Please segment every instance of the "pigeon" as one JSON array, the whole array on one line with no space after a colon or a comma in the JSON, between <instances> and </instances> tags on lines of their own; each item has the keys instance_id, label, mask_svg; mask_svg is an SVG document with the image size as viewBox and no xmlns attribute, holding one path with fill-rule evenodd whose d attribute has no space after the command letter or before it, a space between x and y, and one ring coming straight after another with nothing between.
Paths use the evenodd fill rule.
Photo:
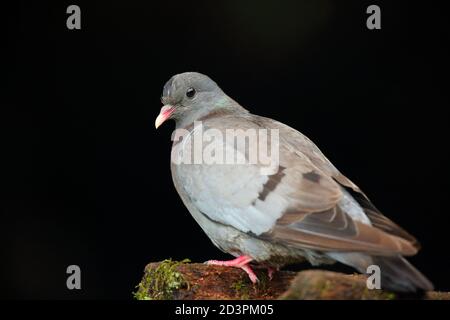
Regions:
<instances>
[{"instance_id":1,"label":"pigeon","mask_svg":"<svg viewBox=\"0 0 450 320\"><path fill-rule=\"evenodd\" d=\"M366 275L370 266L379 266L382 289L401 292L420 292L432 290L433 284L403 257L416 254L421 247L415 238L379 211L357 185L339 171L325 156L313 142L300 132L278 121L253 114L224 93L218 85L206 75L194 72L187 72L173 76L164 86L161 99L163 106L155 121L156 128L169 119L174 120L176 125L172 138L171 172L174 185L185 206L216 247L235 258L228 261L209 260L206 264L242 268L254 284L259 280L252 268L257 266L267 268L269 275L283 266L307 261L313 265L330 264L338 262L349 266ZM273 133L274 139L264 138L252 139L243 147L233 139L224 139L230 130L237 132ZM266 141L268 150L273 147L277 155L267 161L249 161L250 156L256 153L261 141ZM194 159L200 149L200 156L210 145L216 145L205 159ZM195 136L201 142L207 141L211 143L195 147ZM234 155L227 160L220 162L229 154Z\"/></svg>"}]
</instances>

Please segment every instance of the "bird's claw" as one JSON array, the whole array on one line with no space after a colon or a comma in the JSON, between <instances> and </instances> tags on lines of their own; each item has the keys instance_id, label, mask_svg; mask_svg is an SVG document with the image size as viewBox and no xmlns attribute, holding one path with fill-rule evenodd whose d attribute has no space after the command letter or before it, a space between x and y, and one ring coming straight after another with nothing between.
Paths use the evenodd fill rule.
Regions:
<instances>
[{"instance_id":1,"label":"bird's claw","mask_svg":"<svg viewBox=\"0 0 450 320\"><path fill-rule=\"evenodd\" d=\"M253 260L251 257L243 255L236 258L232 260L227 261L213 260L209 260L204 263L207 265L215 265L222 266L235 267L240 268L246 272L249 277L251 282L255 285L259 280L256 275L248 264L250 262Z\"/></svg>"},{"instance_id":2,"label":"bird's claw","mask_svg":"<svg viewBox=\"0 0 450 320\"><path fill-rule=\"evenodd\" d=\"M249 265L244 265L240 267L242 269L246 272L249 277L250 281L254 284L255 284L260 281L259 280L254 272Z\"/></svg>"}]
</instances>

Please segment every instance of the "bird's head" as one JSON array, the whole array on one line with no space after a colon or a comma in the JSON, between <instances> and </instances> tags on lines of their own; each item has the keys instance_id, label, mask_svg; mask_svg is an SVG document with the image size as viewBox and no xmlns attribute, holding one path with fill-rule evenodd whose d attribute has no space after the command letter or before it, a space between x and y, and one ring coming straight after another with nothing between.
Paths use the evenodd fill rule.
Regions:
<instances>
[{"instance_id":1,"label":"bird's head","mask_svg":"<svg viewBox=\"0 0 450 320\"><path fill-rule=\"evenodd\" d=\"M225 105L228 97L226 96L215 82L205 75L194 72L187 72L173 76L164 86L161 100L164 105L155 121L155 127L157 128L168 119L174 119L177 123L182 122L188 123L191 121L215 108Z\"/></svg>"}]
</instances>

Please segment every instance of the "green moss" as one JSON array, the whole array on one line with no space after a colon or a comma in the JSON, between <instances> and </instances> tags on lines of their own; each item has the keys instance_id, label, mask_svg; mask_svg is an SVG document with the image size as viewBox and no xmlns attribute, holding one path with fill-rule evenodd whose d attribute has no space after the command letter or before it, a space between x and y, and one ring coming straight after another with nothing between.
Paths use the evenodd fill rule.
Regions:
<instances>
[{"instance_id":1,"label":"green moss","mask_svg":"<svg viewBox=\"0 0 450 320\"><path fill-rule=\"evenodd\" d=\"M387 293L386 294L386 299L389 300L395 300L396 298L396 294L394 293L389 292Z\"/></svg>"},{"instance_id":2,"label":"green moss","mask_svg":"<svg viewBox=\"0 0 450 320\"><path fill-rule=\"evenodd\" d=\"M250 295L249 292L250 289L249 286L244 282L245 281L241 279L231 285L230 288L234 290L241 300L248 300Z\"/></svg>"},{"instance_id":3,"label":"green moss","mask_svg":"<svg viewBox=\"0 0 450 320\"><path fill-rule=\"evenodd\" d=\"M396 294L391 292L386 292L381 290L375 289L369 289L365 287L361 295L361 299L366 300L364 299L369 299L369 300L373 299L382 300L396 300L397 298Z\"/></svg>"},{"instance_id":4,"label":"green moss","mask_svg":"<svg viewBox=\"0 0 450 320\"><path fill-rule=\"evenodd\" d=\"M316 290L320 293L320 296L323 296L326 292L332 288L332 283L328 280L322 280L318 282L316 286Z\"/></svg>"},{"instance_id":5,"label":"green moss","mask_svg":"<svg viewBox=\"0 0 450 320\"><path fill-rule=\"evenodd\" d=\"M270 280L267 273L265 272L263 272L258 275L259 277L259 281L257 284L259 290L266 291L268 287Z\"/></svg>"},{"instance_id":6,"label":"green moss","mask_svg":"<svg viewBox=\"0 0 450 320\"><path fill-rule=\"evenodd\" d=\"M190 262L189 258L182 261L172 261L170 258L161 262L158 266L159 267L147 269L142 280L136 288L139 288L134 294L135 299L140 300L169 300L173 299L173 291L185 287L189 287L189 285L182 274L177 271L177 267L182 264Z\"/></svg>"},{"instance_id":7,"label":"green moss","mask_svg":"<svg viewBox=\"0 0 450 320\"><path fill-rule=\"evenodd\" d=\"M371 295L371 291L366 287L365 286L361 294L361 299L363 300L370 299Z\"/></svg>"}]
</instances>

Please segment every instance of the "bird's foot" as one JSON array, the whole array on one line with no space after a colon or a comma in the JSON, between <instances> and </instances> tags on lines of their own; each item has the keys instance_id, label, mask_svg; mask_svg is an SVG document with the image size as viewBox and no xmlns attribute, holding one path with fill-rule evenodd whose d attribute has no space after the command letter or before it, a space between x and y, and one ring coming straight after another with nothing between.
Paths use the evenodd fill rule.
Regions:
<instances>
[{"instance_id":1,"label":"bird's foot","mask_svg":"<svg viewBox=\"0 0 450 320\"><path fill-rule=\"evenodd\" d=\"M242 266L247 264L251 261L254 260L250 257L245 255L243 255L231 260L224 261L216 260L210 260L205 262L205 264L210 265L228 266L233 267L242 267Z\"/></svg>"},{"instance_id":2,"label":"bird's foot","mask_svg":"<svg viewBox=\"0 0 450 320\"><path fill-rule=\"evenodd\" d=\"M273 279L275 273L279 271L280 268L277 266L272 266L261 264L258 265L254 267L256 268L260 268L266 270L267 272L268 279L271 280Z\"/></svg>"},{"instance_id":3,"label":"bird's foot","mask_svg":"<svg viewBox=\"0 0 450 320\"><path fill-rule=\"evenodd\" d=\"M248 264L241 266L241 270L242 269L246 272L250 279L253 284L256 284L259 280L254 272Z\"/></svg>"},{"instance_id":4,"label":"bird's foot","mask_svg":"<svg viewBox=\"0 0 450 320\"><path fill-rule=\"evenodd\" d=\"M256 275L253 271L249 265L249 263L253 260L250 256L243 255L231 260L226 261L212 260L206 261L205 264L210 265L215 265L224 266L235 267L240 268L246 272L250 279L253 284L255 284L259 281Z\"/></svg>"}]
</instances>

